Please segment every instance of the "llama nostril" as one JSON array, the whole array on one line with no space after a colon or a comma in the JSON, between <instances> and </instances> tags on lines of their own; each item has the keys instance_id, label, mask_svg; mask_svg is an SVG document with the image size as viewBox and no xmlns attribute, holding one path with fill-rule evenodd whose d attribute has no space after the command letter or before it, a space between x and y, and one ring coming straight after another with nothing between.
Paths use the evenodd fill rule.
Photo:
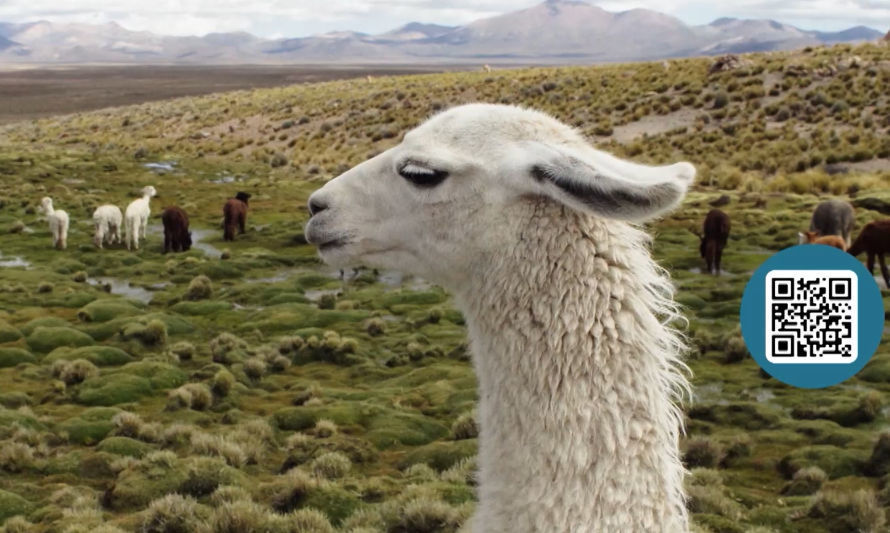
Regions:
<instances>
[{"instance_id":1,"label":"llama nostril","mask_svg":"<svg viewBox=\"0 0 890 533\"><path fill-rule=\"evenodd\" d=\"M317 198L310 198L308 206L309 208L310 215L313 216L324 210L328 208L328 204Z\"/></svg>"}]
</instances>

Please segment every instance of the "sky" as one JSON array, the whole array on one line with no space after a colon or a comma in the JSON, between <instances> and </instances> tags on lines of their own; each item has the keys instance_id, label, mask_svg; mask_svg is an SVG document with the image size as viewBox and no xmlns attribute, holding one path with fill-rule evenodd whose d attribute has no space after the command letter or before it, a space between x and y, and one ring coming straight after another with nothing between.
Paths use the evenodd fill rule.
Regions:
<instances>
[{"instance_id":1,"label":"sky","mask_svg":"<svg viewBox=\"0 0 890 533\"><path fill-rule=\"evenodd\" d=\"M114 21L131 30L144 30L167 35L202 35L214 32L244 31L266 38L295 37L344 30L380 33L413 21L459 26L477 19L533 6L542 0L344 0L132 0L0 0L0 22L24 22L43 20L54 22L105 23ZM719 17L769 18L807 29L834 31L857 25L866 25L882 31L890 30L890 0L739 0L728 2L693 0L589 0L610 12L636 8L652 9L673 15L690 24L705 24Z\"/></svg>"}]
</instances>

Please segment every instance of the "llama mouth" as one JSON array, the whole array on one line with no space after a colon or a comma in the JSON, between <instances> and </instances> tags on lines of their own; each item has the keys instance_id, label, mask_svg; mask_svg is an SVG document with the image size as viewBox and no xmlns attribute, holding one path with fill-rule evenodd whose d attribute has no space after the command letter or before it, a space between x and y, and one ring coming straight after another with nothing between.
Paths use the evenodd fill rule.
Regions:
<instances>
[{"instance_id":1,"label":"llama mouth","mask_svg":"<svg viewBox=\"0 0 890 533\"><path fill-rule=\"evenodd\" d=\"M318 250L322 252L330 251L335 249L343 247L349 243L348 239L342 238L338 238L322 243L318 244Z\"/></svg>"}]
</instances>

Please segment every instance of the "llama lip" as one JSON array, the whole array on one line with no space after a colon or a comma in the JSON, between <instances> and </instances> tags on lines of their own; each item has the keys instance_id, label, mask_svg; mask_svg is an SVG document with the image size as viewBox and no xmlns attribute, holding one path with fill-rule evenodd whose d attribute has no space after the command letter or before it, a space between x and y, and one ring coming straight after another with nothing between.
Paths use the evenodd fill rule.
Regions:
<instances>
[{"instance_id":1,"label":"llama lip","mask_svg":"<svg viewBox=\"0 0 890 533\"><path fill-rule=\"evenodd\" d=\"M319 250L323 252L338 248L348 244L348 239L343 238L336 239L321 243L317 245Z\"/></svg>"}]
</instances>

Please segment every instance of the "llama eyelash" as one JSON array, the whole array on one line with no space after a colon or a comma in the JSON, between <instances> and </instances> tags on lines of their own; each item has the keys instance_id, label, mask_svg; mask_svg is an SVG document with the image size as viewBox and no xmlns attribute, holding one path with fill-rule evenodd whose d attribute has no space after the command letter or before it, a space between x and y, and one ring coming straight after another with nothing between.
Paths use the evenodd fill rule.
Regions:
<instances>
[{"instance_id":1,"label":"llama eyelash","mask_svg":"<svg viewBox=\"0 0 890 533\"><path fill-rule=\"evenodd\" d=\"M402 164L398 167L398 174L416 186L424 188L429 188L437 186L448 177L448 172L429 168L410 161Z\"/></svg>"}]
</instances>

